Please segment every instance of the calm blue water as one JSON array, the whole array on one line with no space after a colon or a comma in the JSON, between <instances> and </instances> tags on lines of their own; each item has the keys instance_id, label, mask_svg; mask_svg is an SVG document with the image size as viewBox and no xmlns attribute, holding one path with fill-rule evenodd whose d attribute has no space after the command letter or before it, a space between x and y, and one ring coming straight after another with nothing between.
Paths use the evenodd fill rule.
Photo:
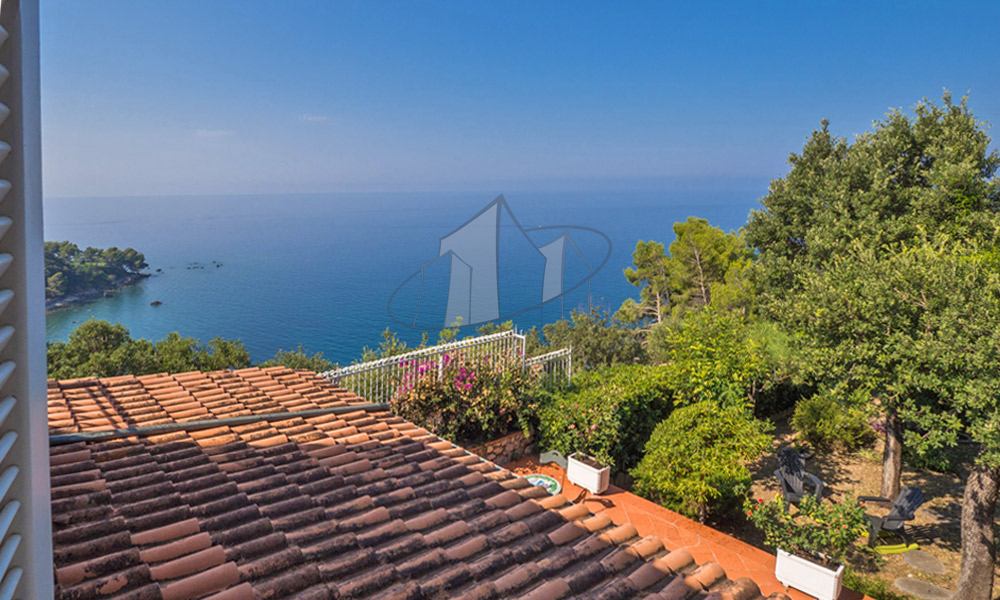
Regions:
<instances>
[{"instance_id":1,"label":"calm blue water","mask_svg":"<svg viewBox=\"0 0 1000 600\"><path fill-rule=\"evenodd\" d=\"M390 295L422 264L437 258L439 238L458 228L496 196L488 193L414 193L406 194L330 194L324 195L85 199L54 199L45 201L45 240L69 240L83 247L131 246L144 253L154 276L109 298L47 315L47 339L64 341L75 326L91 317L125 324L134 336L158 340L171 331L206 340L217 336L242 340L255 360L267 359L277 351L302 345L344 365L359 356L363 345L377 346L382 330L391 326L405 341L418 343L421 333L393 323L386 310ZM667 191L562 193L544 192L504 194L513 213L525 229L547 225L576 225L598 229L610 237L613 247L608 263L589 283L595 301L614 308L637 292L622 275L638 239L673 240L672 223L696 214L727 230L740 227L766 188L763 184ZM558 319L561 312L586 303L586 284L563 299L513 318L523 328ZM582 250L604 256L601 243L591 244L572 233Z\"/></svg>"}]
</instances>

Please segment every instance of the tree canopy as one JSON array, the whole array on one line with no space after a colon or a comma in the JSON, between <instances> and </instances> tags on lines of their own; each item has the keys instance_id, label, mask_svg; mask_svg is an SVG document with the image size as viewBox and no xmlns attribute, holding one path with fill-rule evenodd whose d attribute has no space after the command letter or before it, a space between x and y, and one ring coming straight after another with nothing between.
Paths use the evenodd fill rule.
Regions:
<instances>
[{"instance_id":1,"label":"tree canopy","mask_svg":"<svg viewBox=\"0 0 1000 600\"><path fill-rule=\"evenodd\" d=\"M914 106L912 116L897 108L873 124L873 129L857 136L853 143L830 133L827 120L808 139L802 151L789 157L790 173L772 181L760 209L753 211L745 229L747 241L759 254L761 292L767 297L784 295L796 287L798 271L818 269L838 255L846 253L854 241L873 249L918 238L922 232L942 231L958 238L977 238L994 234L990 216L1000 207L1000 181L995 176L1000 165L1000 153L991 149L986 124L975 119L964 98L956 105L947 91L940 105L925 99Z\"/></svg>"},{"instance_id":2,"label":"tree canopy","mask_svg":"<svg viewBox=\"0 0 1000 600\"><path fill-rule=\"evenodd\" d=\"M884 415L886 439L881 495L892 498L899 489L903 445L919 454L954 444L963 432L979 444L980 454L966 483L962 517L963 563L956 598L991 599L992 563L995 558L993 513L1000 484L998 380L995 367L1000 354L997 266L1000 152L991 148L988 127L973 116L964 98L956 104L947 91L940 104L925 100L916 104L910 114L895 109L851 142L832 134L826 121L810 136L801 152L790 156L790 173L773 180L759 210L753 212L745 229L747 241L758 252L753 272L758 310L788 328L798 342L800 374L843 399L857 398Z\"/></svg>"},{"instance_id":3,"label":"tree canopy","mask_svg":"<svg viewBox=\"0 0 1000 600\"><path fill-rule=\"evenodd\" d=\"M634 329L603 308L595 306L588 312L573 310L570 318L544 325L542 329L545 342L552 347L558 348L572 347L574 369L594 369L617 364L638 362L644 359L645 353Z\"/></svg>"},{"instance_id":4,"label":"tree canopy","mask_svg":"<svg viewBox=\"0 0 1000 600\"><path fill-rule=\"evenodd\" d=\"M163 372L208 371L248 367L252 365L249 353L241 341L216 337L207 343L172 332L159 341L132 338L128 329L119 323L90 319L80 325L71 333L67 342L51 342L47 344L48 377L58 379L85 377L107 377L131 374L139 375ZM274 357L262 362L260 366L287 366L294 369L305 369L320 372L333 368L334 364L323 358L321 353L310 355L301 346L295 351L279 350Z\"/></svg>"},{"instance_id":5,"label":"tree canopy","mask_svg":"<svg viewBox=\"0 0 1000 600\"><path fill-rule=\"evenodd\" d=\"M775 307L788 325L800 333L800 362L815 380L839 390L843 398L860 395L862 404L874 407L885 414L886 449L883 461L882 495L891 498L899 492L902 447L921 455L957 444L962 433L979 445L979 453L966 486L963 514L963 556L992 555L992 545L981 541L993 539L992 518L1000 472L1000 374L995 366L1000 363L1000 273L995 266L994 251L981 252L976 245L942 236L916 245L900 244L878 250L856 243L850 254L832 259L823 270L802 277L800 292ZM963 558L963 576L983 570Z\"/></svg>"},{"instance_id":6,"label":"tree canopy","mask_svg":"<svg viewBox=\"0 0 1000 600\"><path fill-rule=\"evenodd\" d=\"M44 242L46 289L46 298L55 298L92 290L101 290L114 287L127 278L141 274L144 269L148 268L144 255L131 248L121 250L116 247L101 249L89 247L81 251L77 245L67 241L62 242Z\"/></svg>"},{"instance_id":7,"label":"tree canopy","mask_svg":"<svg viewBox=\"0 0 1000 600\"><path fill-rule=\"evenodd\" d=\"M624 270L627 281L640 289L639 301L631 298L625 300L616 315L623 322L642 325L645 332L670 319L678 319L687 311L702 309L712 305L730 309L742 309L749 299L747 271L752 259L752 253L738 232L727 233L711 225L704 219L689 217L686 221L674 223L673 230L676 237L666 252L663 244L655 241L639 241L633 254L633 266Z\"/></svg>"},{"instance_id":8,"label":"tree canopy","mask_svg":"<svg viewBox=\"0 0 1000 600\"><path fill-rule=\"evenodd\" d=\"M674 293L674 310L688 310L706 307L716 302L718 296L733 304L738 304L740 293L736 290L721 290L727 286L736 287L742 285L743 274L752 257L752 253L747 246L740 233L727 233L716 227L711 226L707 220L690 216L685 222L674 223L673 228L676 238L669 247L672 266L671 283Z\"/></svg>"},{"instance_id":9,"label":"tree canopy","mask_svg":"<svg viewBox=\"0 0 1000 600\"><path fill-rule=\"evenodd\" d=\"M280 348L274 357L264 361L259 364L260 367L284 366L292 369L313 371L319 373L325 372L334 369L336 365L324 357L322 352L318 352L314 354L310 355L306 349L300 344L295 351L286 351Z\"/></svg>"}]
</instances>

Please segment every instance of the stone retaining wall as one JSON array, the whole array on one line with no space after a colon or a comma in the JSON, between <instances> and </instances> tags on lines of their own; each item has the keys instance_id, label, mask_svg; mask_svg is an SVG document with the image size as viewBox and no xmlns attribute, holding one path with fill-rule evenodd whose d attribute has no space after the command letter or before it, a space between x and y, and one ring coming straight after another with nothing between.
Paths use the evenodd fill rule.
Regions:
<instances>
[{"instance_id":1,"label":"stone retaining wall","mask_svg":"<svg viewBox=\"0 0 1000 600\"><path fill-rule=\"evenodd\" d=\"M527 437L522 431L491 441L479 446L467 449L472 453L498 464L510 462L513 458L523 456L531 451L533 443L532 437Z\"/></svg>"}]
</instances>

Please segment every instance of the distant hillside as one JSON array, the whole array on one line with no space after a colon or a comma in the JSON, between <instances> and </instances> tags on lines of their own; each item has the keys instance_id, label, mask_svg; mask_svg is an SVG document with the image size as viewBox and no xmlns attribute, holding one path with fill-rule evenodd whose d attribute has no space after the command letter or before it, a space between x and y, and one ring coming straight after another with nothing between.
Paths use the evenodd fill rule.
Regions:
<instances>
[{"instance_id":1,"label":"distant hillside","mask_svg":"<svg viewBox=\"0 0 1000 600\"><path fill-rule=\"evenodd\" d=\"M83 302L148 276L144 270L149 267L143 254L131 248L121 250L116 247L101 249L90 247L83 250L69 241L44 243L45 256L46 300L47 309Z\"/></svg>"}]
</instances>

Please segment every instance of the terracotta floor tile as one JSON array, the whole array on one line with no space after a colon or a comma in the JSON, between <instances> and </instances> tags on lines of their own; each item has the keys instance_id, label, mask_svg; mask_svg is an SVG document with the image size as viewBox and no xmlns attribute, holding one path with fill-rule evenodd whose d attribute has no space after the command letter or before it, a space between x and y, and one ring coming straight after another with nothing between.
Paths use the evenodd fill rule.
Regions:
<instances>
[{"instance_id":1,"label":"terracotta floor tile","mask_svg":"<svg viewBox=\"0 0 1000 600\"><path fill-rule=\"evenodd\" d=\"M796 590L785 589L774 576L774 556L764 551L687 518L663 507L613 486L598 497L577 498L581 493L581 489L565 480L565 471L554 464L539 465L536 456L529 456L505 466L516 474L540 473L551 476L562 483L564 495L570 500L583 502L592 512L605 514L617 524L632 523L640 536L657 535L668 550L686 548L698 564L714 561L721 565L731 580L747 576L756 582L765 596L775 592L785 593L795 600L813 600L810 596ZM849 590L844 590L838 600L872 600Z\"/></svg>"}]
</instances>

